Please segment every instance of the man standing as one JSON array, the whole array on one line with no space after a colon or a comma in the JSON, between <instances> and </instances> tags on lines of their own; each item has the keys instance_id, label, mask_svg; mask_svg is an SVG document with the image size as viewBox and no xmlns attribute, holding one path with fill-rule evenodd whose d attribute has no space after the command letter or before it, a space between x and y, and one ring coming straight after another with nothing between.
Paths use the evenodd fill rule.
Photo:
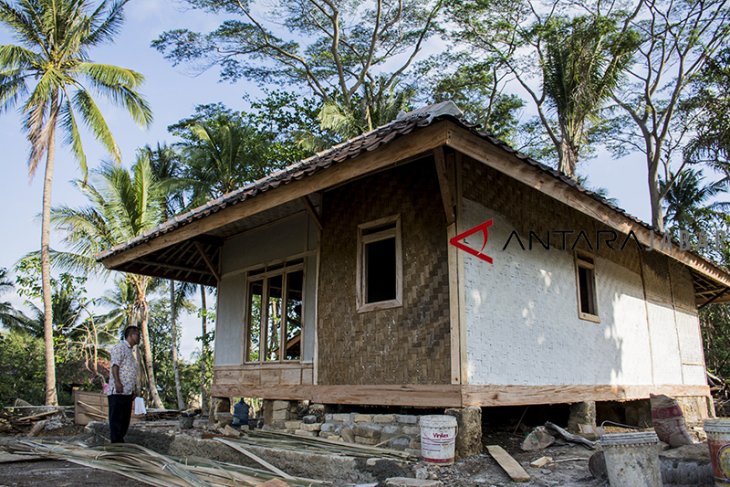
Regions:
<instances>
[{"instance_id":1,"label":"man standing","mask_svg":"<svg viewBox=\"0 0 730 487\"><path fill-rule=\"evenodd\" d=\"M111 353L111 371L109 383L109 394L108 398L109 410L110 438L112 443L123 443L130 423L132 407L136 385L137 373L137 363L133 348L140 342L140 333L137 326L128 326L124 332L124 340L113 347Z\"/></svg>"}]
</instances>

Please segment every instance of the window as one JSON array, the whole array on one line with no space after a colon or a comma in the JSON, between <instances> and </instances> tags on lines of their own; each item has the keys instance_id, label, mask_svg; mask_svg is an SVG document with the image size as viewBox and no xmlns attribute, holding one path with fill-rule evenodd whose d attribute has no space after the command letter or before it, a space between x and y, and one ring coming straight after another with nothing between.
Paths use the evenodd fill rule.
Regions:
<instances>
[{"instance_id":1,"label":"window","mask_svg":"<svg viewBox=\"0 0 730 487\"><path fill-rule=\"evenodd\" d=\"M358 311L362 312L366 311L396 307L402 305L402 264L401 249L400 220L398 216L394 216L359 225L358 230L357 293Z\"/></svg>"},{"instance_id":2,"label":"window","mask_svg":"<svg viewBox=\"0 0 730 487\"><path fill-rule=\"evenodd\" d=\"M593 257L584 254L576 253L575 258L578 299L578 305L579 317L586 320L599 322L597 303L595 277L595 266Z\"/></svg>"},{"instance_id":3,"label":"window","mask_svg":"<svg viewBox=\"0 0 730 487\"><path fill-rule=\"evenodd\" d=\"M302 311L303 299L303 265L292 266L257 270L249 273L248 292L248 303L246 313L246 362L272 362L301 360Z\"/></svg>"}]
</instances>

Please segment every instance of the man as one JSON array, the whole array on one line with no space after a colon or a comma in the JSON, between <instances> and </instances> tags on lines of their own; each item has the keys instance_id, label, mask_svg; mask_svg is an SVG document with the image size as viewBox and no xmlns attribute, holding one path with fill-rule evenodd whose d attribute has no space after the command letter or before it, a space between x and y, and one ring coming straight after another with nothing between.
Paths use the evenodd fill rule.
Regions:
<instances>
[{"instance_id":1,"label":"man","mask_svg":"<svg viewBox=\"0 0 730 487\"><path fill-rule=\"evenodd\" d=\"M137 326L128 326L124 332L124 340L113 347L111 353L111 371L109 383L109 394L108 398L109 410L110 437L111 443L123 443L130 423L132 406L135 395L137 372L137 363L133 348L140 342L140 333Z\"/></svg>"}]
</instances>

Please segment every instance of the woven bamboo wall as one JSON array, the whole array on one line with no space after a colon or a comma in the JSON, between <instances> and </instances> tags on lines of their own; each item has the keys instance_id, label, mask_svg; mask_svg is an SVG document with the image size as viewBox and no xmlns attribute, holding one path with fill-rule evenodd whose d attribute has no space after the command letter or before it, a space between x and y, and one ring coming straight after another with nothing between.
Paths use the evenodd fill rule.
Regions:
<instances>
[{"instance_id":1,"label":"woven bamboo wall","mask_svg":"<svg viewBox=\"0 0 730 487\"><path fill-rule=\"evenodd\" d=\"M318 383L330 385L397 384L450 384L449 302L446 225L433 160L425 159L344 185L324 194L318 301ZM356 281L357 225L396 214L401 218L403 262L403 305L397 308L359 313L356 308Z\"/></svg>"}]
</instances>

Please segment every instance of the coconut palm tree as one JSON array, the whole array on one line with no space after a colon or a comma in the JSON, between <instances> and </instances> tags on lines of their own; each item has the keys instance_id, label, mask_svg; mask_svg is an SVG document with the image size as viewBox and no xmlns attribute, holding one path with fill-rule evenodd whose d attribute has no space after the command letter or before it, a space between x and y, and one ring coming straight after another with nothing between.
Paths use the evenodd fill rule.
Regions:
<instances>
[{"instance_id":1,"label":"coconut palm tree","mask_svg":"<svg viewBox=\"0 0 730 487\"><path fill-rule=\"evenodd\" d=\"M52 210L52 221L66 233L64 240L76 255L59 255L57 259L58 265L75 266L81 265L89 271L101 270L93 257L101 251L127 241L156 226L164 220L164 186L154 178L149 159L144 153L140 153L130 172L119 166L107 162L97 171L98 183L85 185L79 180L78 185L90 202L90 206L75 209L65 206ZM126 277L134 290L135 301L134 305L142 336L146 372L148 377L150 399L154 407L163 408L156 386L148 326L149 316L148 290L152 281L151 277L128 273Z\"/></svg>"},{"instance_id":2,"label":"coconut palm tree","mask_svg":"<svg viewBox=\"0 0 730 487\"><path fill-rule=\"evenodd\" d=\"M668 179L673 182L669 187L664 180L660 180L660 191L667 193L664 199L664 219L670 227L699 235L707 230L707 226L714 218L722 218L730 207L730 203L723 201L712 201L717 196L730 188L730 181L727 177L706 184L702 172L694 169L686 169L677 175L670 174Z\"/></svg>"},{"instance_id":3,"label":"coconut palm tree","mask_svg":"<svg viewBox=\"0 0 730 487\"><path fill-rule=\"evenodd\" d=\"M638 47L638 35L631 31L619 31L616 20L601 16L596 17L580 16L572 19L556 17L547 22L544 27L545 53L542 67L544 92L556 113L559 136L553 133L549 134L558 150L559 170L570 177L575 177L575 170L582 145L586 142L591 124L598 124L598 114L605 102L609 100L621 77L631 61L633 54Z\"/></svg>"},{"instance_id":4,"label":"coconut palm tree","mask_svg":"<svg viewBox=\"0 0 730 487\"><path fill-rule=\"evenodd\" d=\"M0 22L11 30L18 44L0 45L0 110L8 109L19 103L23 118L23 127L30 145L28 162L29 174L33 177L41 160L45 157L41 241L42 294L45 320L44 329L46 373L46 404L57 405L54 352L52 336L52 303L50 277L50 225L51 197L56 147L56 131L60 128L86 178L87 165L78 124L80 119L118 162L121 158L120 151L104 118L91 93L90 88L126 110L138 124L146 127L152 120L150 108L136 90L143 80L142 75L130 69L91 61L88 50L113 38L123 22L123 8L128 0L110 2L103 0L95 7L88 0L25 0L15 4L0 0Z\"/></svg>"}]
</instances>

